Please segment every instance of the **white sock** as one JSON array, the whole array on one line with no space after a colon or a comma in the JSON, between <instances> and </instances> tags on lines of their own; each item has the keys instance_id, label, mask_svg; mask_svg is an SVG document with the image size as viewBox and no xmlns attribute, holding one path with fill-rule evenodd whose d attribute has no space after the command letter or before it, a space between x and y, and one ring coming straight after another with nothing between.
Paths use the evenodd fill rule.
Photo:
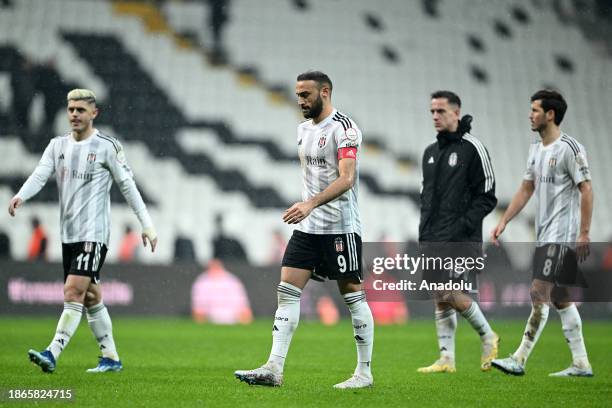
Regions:
<instances>
[{"instance_id":1,"label":"white sock","mask_svg":"<svg viewBox=\"0 0 612 408\"><path fill-rule=\"evenodd\" d=\"M56 360L67 345L77 329L81 319L83 309L83 305L77 302L64 302L64 308L57 326L55 335L52 341L47 348L53 355Z\"/></svg>"},{"instance_id":2,"label":"white sock","mask_svg":"<svg viewBox=\"0 0 612 408\"><path fill-rule=\"evenodd\" d=\"M435 322L440 354L440 359L447 359L453 361L455 360L455 334L457 326L457 318L455 310L451 308L444 310L435 310Z\"/></svg>"},{"instance_id":3,"label":"white sock","mask_svg":"<svg viewBox=\"0 0 612 408\"><path fill-rule=\"evenodd\" d=\"M278 301L278 307L275 314L275 318L273 326L273 342L268 364L282 374L284 367L285 360L292 338L293 334L298 325L300 316L300 303L301 289L286 282L280 282L277 289Z\"/></svg>"},{"instance_id":4,"label":"white sock","mask_svg":"<svg viewBox=\"0 0 612 408\"><path fill-rule=\"evenodd\" d=\"M477 332L482 339L488 339L494 335L492 330L488 322L476 302L472 300L471 304L465 311L461 312L462 316L466 319Z\"/></svg>"},{"instance_id":5,"label":"white sock","mask_svg":"<svg viewBox=\"0 0 612 408\"><path fill-rule=\"evenodd\" d=\"M357 350L357 365L355 370L355 374L360 374L368 377L372 377L371 370L371 363L374 335L374 323L371 311L365 299L365 291L357 291L359 292L348 293L343 295L344 300L350 310Z\"/></svg>"},{"instance_id":6,"label":"white sock","mask_svg":"<svg viewBox=\"0 0 612 408\"><path fill-rule=\"evenodd\" d=\"M102 302L87 309L87 318L89 326L99 346L103 357L109 358L116 361L119 361L119 357L116 350L112 332L112 323L107 309Z\"/></svg>"},{"instance_id":7,"label":"white sock","mask_svg":"<svg viewBox=\"0 0 612 408\"><path fill-rule=\"evenodd\" d=\"M525 365L529 356L546 324L549 313L549 306L546 304L533 304L531 313L528 320L520 346L513 355L522 365Z\"/></svg>"},{"instance_id":8,"label":"white sock","mask_svg":"<svg viewBox=\"0 0 612 408\"><path fill-rule=\"evenodd\" d=\"M582 324L580 315L575 304L573 303L564 309L558 309L562 325L563 332L571 351L574 365L576 365L581 368L586 368L590 366L582 333Z\"/></svg>"}]
</instances>

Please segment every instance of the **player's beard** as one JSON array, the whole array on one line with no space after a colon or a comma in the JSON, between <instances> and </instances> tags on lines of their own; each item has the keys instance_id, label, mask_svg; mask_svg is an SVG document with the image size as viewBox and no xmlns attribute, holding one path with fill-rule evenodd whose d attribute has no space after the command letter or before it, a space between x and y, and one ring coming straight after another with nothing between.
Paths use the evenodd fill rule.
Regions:
<instances>
[{"instance_id":1,"label":"player's beard","mask_svg":"<svg viewBox=\"0 0 612 408\"><path fill-rule=\"evenodd\" d=\"M548 126L544 123L540 123L538 124L533 124L532 127L532 131L540 133L541 134L546 128Z\"/></svg>"},{"instance_id":2,"label":"player's beard","mask_svg":"<svg viewBox=\"0 0 612 408\"><path fill-rule=\"evenodd\" d=\"M307 119L315 118L319 116L321 113L323 109L323 103L322 99L319 95L312 105L308 110L304 111L303 112L303 116Z\"/></svg>"}]
</instances>

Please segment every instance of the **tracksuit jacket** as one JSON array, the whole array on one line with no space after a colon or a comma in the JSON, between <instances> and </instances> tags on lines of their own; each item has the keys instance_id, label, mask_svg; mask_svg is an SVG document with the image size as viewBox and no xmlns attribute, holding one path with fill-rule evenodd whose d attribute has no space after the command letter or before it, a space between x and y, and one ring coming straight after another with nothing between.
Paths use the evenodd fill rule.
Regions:
<instances>
[{"instance_id":1,"label":"tracksuit jacket","mask_svg":"<svg viewBox=\"0 0 612 408\"><path fill-rule=\"evenodd\" d=\"M423 177L421 195L421 215L419 229L419 242L482 242L482 220L495 208L497 201L495 194L495 181L492 164L487 150L479 140L469 134L471 117L467 115L461 119L459 127L456 132L440 132L437 136L437 140L425 149L422 160L422 171Z\"/></svg>"}]
</instances>

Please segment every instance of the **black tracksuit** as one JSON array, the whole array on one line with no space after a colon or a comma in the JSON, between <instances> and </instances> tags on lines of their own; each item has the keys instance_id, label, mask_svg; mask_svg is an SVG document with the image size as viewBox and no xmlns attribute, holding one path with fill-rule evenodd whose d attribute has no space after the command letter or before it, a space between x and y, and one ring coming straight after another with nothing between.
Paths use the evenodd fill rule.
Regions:
<instances>
[{"instance_id":1,"label":"black tracksuit","mask_svg":"<svg viewBox=\"0 0 612 408\"><path fill-rule=\"evenodd\" d=\"M482 220L495 208L497 201L495 194L495 180L489 155L483 144L465 131L459 130L455 133L441 132L437 135L437 141L426 147L422 161L423 182L421 196L421 216L419 230L419 242L482 242Z\"/></svg>"}]
</instances>

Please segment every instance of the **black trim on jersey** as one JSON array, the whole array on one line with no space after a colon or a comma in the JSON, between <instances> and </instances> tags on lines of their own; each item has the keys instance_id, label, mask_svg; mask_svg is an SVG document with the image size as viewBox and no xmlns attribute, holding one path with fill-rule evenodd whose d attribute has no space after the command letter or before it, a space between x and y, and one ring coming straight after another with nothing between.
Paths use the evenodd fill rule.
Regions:
<instances>
[{"instance_id":1,"label":"black trim on jersey","mask_svg":"<svg viewBox=\"0 0 612 408\"><path fill-rule=\"evenodd\" d=\"M348 118L340 116L337 112L336 114L333 119L333 120L338 122L342 124L343 128L345 131L349 128L351 127Z\"/></svg>"},{"instance_id":2,"label":"black trim on jersey","mask_svg":"<svg viewBox=\"0 0 612 408\"><path fill-rule=\"evenodd\" d=\"M572 150L573 151L575 156L578 154L578 150L574 146L569 140L562 138L561 140L569 145Z\"/></svg>"},{"instance_id":3,"label":"black trim on jersey","mask_svg":"<svg viewBox=\"0 0 612 408\"><path fill-rule=\"evenodd\" d=\"M340 118L344 120L347 126L347 129L352 127L352 125L351 121L349 117L342 114L338 112L336 112L336 115Z\"/></svg>"},{"instance_id":4,"label":"black trim on jersey","mask_svg":"<svg viewBox=\"0 0 612 408\"><path fill-rule=\"evenodd\" d=\"M579 148L576 142L572 140L568 137L564 135L562 137L561 135L561 140L567 143L572 149L575 155L577 155L578 154L580 149Z\"/></svg>"},{"instance_id":5,"label":"black trim on jersey","mask_svg":"<svg viewBox=\"0 0 612 408\"><path fill-rule=\"evenodd\" d=\"M105 135L98 131L97 136L113 144L114 150L115 148L116 153L119 153L120 150L118 145L118 141L117 141L109 136Z\"/></svg>"}]
</instances>

